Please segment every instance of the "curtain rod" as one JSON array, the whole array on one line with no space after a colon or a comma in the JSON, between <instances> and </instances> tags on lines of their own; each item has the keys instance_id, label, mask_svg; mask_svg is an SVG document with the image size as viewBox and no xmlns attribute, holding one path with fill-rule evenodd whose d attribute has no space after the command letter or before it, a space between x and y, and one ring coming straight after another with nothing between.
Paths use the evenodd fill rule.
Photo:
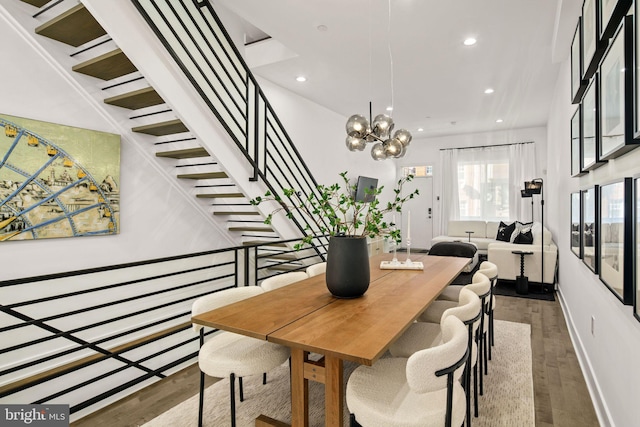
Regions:
<instances>
[{"instance_id":1,"label":"curtain rod","mask_svg":"<svg viewBox=\"0 0 640 427\"><path fill-rule=\"evenodd\" d=\"M467 147L451 148L441 149L438 151L455 150L463 150L467 149L484 148L496 147L505 146L515 145L528 144L534 143L536 141L527 141L529 142L510 143L491 145L475 146Z\"/></svg>"}]
</instances>

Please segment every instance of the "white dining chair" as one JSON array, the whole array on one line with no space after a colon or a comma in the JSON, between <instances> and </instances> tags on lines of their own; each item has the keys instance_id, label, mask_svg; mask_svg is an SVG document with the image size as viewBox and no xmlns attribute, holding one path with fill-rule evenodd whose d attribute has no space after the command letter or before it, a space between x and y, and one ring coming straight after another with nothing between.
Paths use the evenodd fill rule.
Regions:
<instances>
[{"instance_id":1,"label":"white dining chair","mask_svg":"<svg viewBox=\"0 0 640 427\"><path fill-rule=\"evenodd\" d=\"M479 297L472 290L463 288L460 293L460 298L459 302L441 301L434 301L429 308L434 304L439 303L440 308L446 308L440 312L440 318L438 322L424 321L415 322L402 334L390 348L389 352L394 356L406 356L431 345L437 345L438 341L437 330L439 325L449 316L454 316L461 320L468 328L469 358L464 371L464 383L467 394L467 403L468 413L467 422L470 426L471 369L473 369L474 416L478 416L478 371L477 367L478 355L478 347L476 338L482 312L482 305Z\"/></svg>"},{"instance_id":2,"label":"white dining chair","mask_svg":"<svg viewBox=\"0 0 640 427\"><path fill-rule=\"evenodd\" d=\"M263 383L266 383L266 373L284 363L290 356L289 348L266 341L220 330L205 340L204 327L194 323L193 327L195 331L200 333L200 349L198 355L198 362L200 370L200 386L198 426L202 426L203 420L204 388L204 374L218 378L230 378L231 426L235 427L235 376L239 377L240 401L244 400L242 384L242 377L263 373ZM258 286L248 286L246 287L232 288L220 291L199 298L192 304L192 317L235 302L264 293L263 289Z\"/></svg>"},{"instance_id":3,"label":"white dining chair","mask_svg":"<svg viewBox=\"0 0 640 427\"><path fill-rule=\"evenodd\" d=\"M325 262L320 262L322 263L318 263L308 266L310 267L307 267L306 272L310 278L311 277L327 272L326 271L326 267L327 263Z\"/></svg>"},{"instance_id":4,"label":"white dining chair","mask_svg":"<svg viewBox=\"0 0 640 427\"><path fill-rule=\"evenodd\" d=\"M359 366L349 377L346 389L346 399L352 426L421 427L461 426L465 418L465 393L459 381L468 356L467 329L461 321L454 316L448 316L441 325L442 343L433 347L418 351L407 358L382 358L372 366Z\"/></svg>"},{"instance_id":5,"label":"white dining chair","mask_svg":"<svg viewBox=\"0 0 640 427\"><path fill-rule=\"evenodd\" d=\"M270 291L308 278L307 272L298 271L294 272L283 273L275 276L269 277L263 280L260 285L264 291Z\"/></svg>"}]
</instances>

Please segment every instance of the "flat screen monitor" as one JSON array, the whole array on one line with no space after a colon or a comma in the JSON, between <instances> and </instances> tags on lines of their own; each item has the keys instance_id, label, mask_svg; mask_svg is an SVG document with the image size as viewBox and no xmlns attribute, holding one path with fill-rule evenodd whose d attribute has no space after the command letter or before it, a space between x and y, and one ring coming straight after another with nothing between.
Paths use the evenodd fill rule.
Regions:
<instances>
[{"instance_id":1,"label":"flat screen monitor","mask_svg":"<svg viewBox=\"0 0 640 427\"><path fill-rule=\"evenodd\" d=\"M377 187L378 179L369 177L359 176L357 182L356 187L355 202L361 202L368 203L373 201L375 197L375 191Z\"/></svg>"}]
</instances>

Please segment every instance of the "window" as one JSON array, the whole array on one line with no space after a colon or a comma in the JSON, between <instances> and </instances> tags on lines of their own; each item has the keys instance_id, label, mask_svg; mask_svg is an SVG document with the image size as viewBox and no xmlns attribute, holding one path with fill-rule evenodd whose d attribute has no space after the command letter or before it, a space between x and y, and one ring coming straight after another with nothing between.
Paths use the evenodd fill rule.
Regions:
<instances>
[{"instance_id":1,"label":"window","mask_svg":"<svg viewBox=\"0 0 640 427\"><path fill-rule=\"evenodd\" d=\"M530 199L522 199L520 191L524 183L536 177L536 160L535 144L530 142L498 145L447 149L440 150L442 177L440 190L443 198L438 226L442 230L446 230L448 220L467 220L510 221L514 220L531 221Z\"/></svg>"},{"instance_id":2,"label":"window","mask_svg":"<svg viewBox=\"0 0 640 427\"><path fill-rule=\"evenodd\" d=\"M460 154L457 165L458 194L459 208L459 218L465 220L508 220L510 216L509 207L509 162L507 157L498 156L492 158L474 153L470 149Z\"/></svg>"},{"instance_id":3,"label":"window","mask_svg":"<svg viewBox=\"0 0 640 427\"><path fill-rule=\"evenodd\" d=\"M433 177L433 168L430 164L429 166L419 166L407 167L403 167L403 176L405 177L411 174L417 177Z\"/></svg>"}]
</instances>

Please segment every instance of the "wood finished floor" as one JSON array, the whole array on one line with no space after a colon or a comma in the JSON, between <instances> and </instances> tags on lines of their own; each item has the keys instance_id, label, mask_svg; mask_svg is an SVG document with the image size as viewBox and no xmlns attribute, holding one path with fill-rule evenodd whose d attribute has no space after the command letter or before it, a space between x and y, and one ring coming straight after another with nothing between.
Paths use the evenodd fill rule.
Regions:
<instances>
[{"instance_id":1,"label":"wood finished floor","mask_svg":"<svg viewBox=\"0 0 640 427\"><path fill-rule=\"evenodd\" d=\"M533 376L536 426L542 427L555 426L570 427L575 426L586 427L599 425L593 406L568 333L564 317L558 301L552 302L518 298L497 296L496 319L530 324L532 329ZM70 424L75 427L94 427L98 426L121 427L139 426L198 392L199 371L196 364L155 384L78 421Z\"/></svg>"}]
</instances>

